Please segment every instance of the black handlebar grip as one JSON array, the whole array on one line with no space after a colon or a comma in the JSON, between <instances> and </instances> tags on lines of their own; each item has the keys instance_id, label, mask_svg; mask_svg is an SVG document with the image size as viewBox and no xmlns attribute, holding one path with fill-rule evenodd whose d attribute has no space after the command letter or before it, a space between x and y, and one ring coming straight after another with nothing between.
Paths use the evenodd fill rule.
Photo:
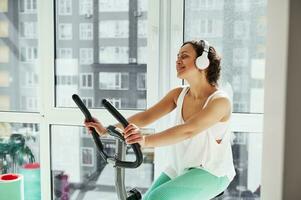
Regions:
<instances>
[{"instance_id":1,"label":"black handlebar grip","mask_svg":"<svg viewBox=\"0 0 301 200\"><path fill-rule=\"evenodd\" d=\"M90 122L93 121L92 115L91 114L82 101L78 95L74 94L73 93L72 98L77 105L85 116L86 120ZM108 156L104 153L103 148L103 146L100 139L99 138L98 134L94 128L90 128L92 129L92 136L98 150L98 151L103 159L104 159L106 163L107 161Z\"/></svg>"},{"instance_id":2,"label":"black handlebar grip","mask_svg":"<svg viewBox=\"0 0 301 200\"><path fill-rule=\"evenodd\" d=\"M116 109L108 100L104 99L103 98L102 103L104 106L115 118L117 120L122 124L124 128L128 126L129 123L128 122Z\"/></svg>"}]
</instances>

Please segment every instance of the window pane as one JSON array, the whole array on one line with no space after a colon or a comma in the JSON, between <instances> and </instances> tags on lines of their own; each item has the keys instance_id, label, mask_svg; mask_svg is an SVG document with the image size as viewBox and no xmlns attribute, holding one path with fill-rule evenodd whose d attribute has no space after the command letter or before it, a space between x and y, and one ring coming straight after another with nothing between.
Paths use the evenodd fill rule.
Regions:
<instances>
[{"instance_id":1,"label":"window pane","mask_svg":"<svg viewBox=\"0 0 301 200\"><path fill-rule=\"evenodd\" d=\"M259 113L263 113L263 91L265 59L266 23L266 0L230 0L228 3L223 0L206 0L202 1L196 0L185 0L185 25L184 36L185 40L196 40L205 39L216 48L217 52L221 54L222 58L222 79L220 82L221 87L224 87L233 97L234 112Z\"/></svg>"},{"instance_id":2,"label":"window pane","mask_svg":"<svg viewBox=\"0 0 301 200\"><path fill-rule=\"evenodd\" d=\"M235 132L235 138L232 145L234 165L235 167L236 175L231 183L228 187L223 196L224 197L219 199L229 200L227 199L247 199L258 200L260 199L261 177L261 163L262 141L262 133L249 133Z\"/></svg>"},{"instance_id":3,"label":"window pane","mask_svg":"<svg viewBox=\"0 0 301 200\"><path fill-rule=\"evenodd\" d=\"M39 86L37 61L38 57L38 48L37 17L35 1L31 0L26 1L22 0L11 1L5 0L0 0L0 81L0 111L7 111L36 112L38 111L38 88Z\"/></svg>"},{"instance_id":4,"label":"window pane","mask_svg":"<svg viewBox=\"0 0 301 200\"><path fill-rule=\"evenodd\" d=\"M66 199L79 199L92 200L96 199L115 200L117 199L114 180L114 168L110 165L106 164L97 152L97 150L90 134L87 133L86 128L77 126L63 126L53 125L51 128L51 155L52 189L53 187L52 199L57 199L62 196ZM143 194L153 181L153 160L154 158L153 149L143 149L144 160L141 166L133 170L129 169L125 169L125 187L138 188ZM102 142L104 147L104 151L111 155L115 155L115 139L110 136L108 137L102 137ZM134 161L134 156L132 150L129 148L127 152L126 159L128 161ZM148 129L144 129L141 131L145 134L151 134L152 130Z\"/></svg>"},{"instance_id":5,"label":"window pane","mask_svg":"<svg viewBox=\"0 0 301 200\"><path fill-rule=\"evenodd\" d=\"M39 165L40 157L40 138L39 140L40 132L38 124L20 123L12 123L0 122L0 174L15 173L22 174L25 182L24 195L25 199L41 199L40 180L40 163Z\"/></svg>"},{"instance_id":6,"label":"window pane","mask_svg":"<svg viewBox=\"0 0 301 200\"><path fill-rule=\"evenodd\" d=\"M142 109L146 108L146 100L146 78L138 78L138 74L146 74L147 68L146 61L147 63L147 0L130 1L128 0L99 0L95 1L89 0L78 1L62 0L56 0L56 66L56 80L62 80L59 77L68 76L78 81L67 85L57 81L55 86L56 90L56 107L70 107L75 106L71 98L72 94L76 93L84 97L92 98L92 104L93 108L97 108L102 107L99 100L104 98L111 99L120 99L119 106L125 109ZM139 79L139 86L136 85ZM140 102L136 101L140 98ZM85 74L92 74L88 76Z\"/></svg>"}]
</instances>

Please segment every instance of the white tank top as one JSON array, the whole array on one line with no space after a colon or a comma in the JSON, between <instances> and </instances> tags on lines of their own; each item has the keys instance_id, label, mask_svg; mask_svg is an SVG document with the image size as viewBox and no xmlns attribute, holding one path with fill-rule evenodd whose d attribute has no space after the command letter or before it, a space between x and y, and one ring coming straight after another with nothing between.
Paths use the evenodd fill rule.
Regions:
<instances>
[{"instance_id":1,"label":"white tank top","mask_svg":"<svg viewBox=\"0 0 301 200\"><path fill-rule=\"evenodd\" d=\"M227 176L230 181L235 177L235 171L233 163L231 144L231 137L232 133L229 127L230 120L224 122L220 122L209 128L201 132L193 137L172 145L170 146L171 150L170 163L164 172L170 177L174 178L182 174L184 170L192 167L205 169L207 171L218 177ZM190 87L184 87L177 100L176 117L175 125L183 124L184 122L182 112L182 107L184 98L186 94ZM218 90L210 95L204 104L203 109L207 106L208 102L213 99L219 97L224 97L228 98L225 92ZM216 140L223 139L219 145Z\"/></svg>"}]
</instances>

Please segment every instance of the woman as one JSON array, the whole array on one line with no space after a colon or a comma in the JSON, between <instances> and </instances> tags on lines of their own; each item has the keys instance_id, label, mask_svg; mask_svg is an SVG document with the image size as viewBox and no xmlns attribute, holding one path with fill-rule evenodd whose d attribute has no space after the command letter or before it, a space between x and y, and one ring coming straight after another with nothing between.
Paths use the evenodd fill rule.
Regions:
<instances>
[{"instance_id":1,"label":"woman","mask_svg":"<svg viewBox=\"0 0 301 200\"><path fill-rule=\"evenodd\" d=\"M127 144L139 143L143 147L155 147L171 145L172 151L172 161L166 170L157 178L144 196L143 200L204 200L213 198L226 189L235 175L230 140L229 122L232 110L230 101L226 94L218 88L217 82L220 75L220 58L217 54L214 48L202 39L201 41L189 41L184 43L181 47L178 54L176 63L177 77L188 81L188 86L176 88L170 91L165 97L152 107L129 118L130 123L124 130L124 134ZM177 109L177 113L175 126L161 132L151 135L145 136L141 135L139 127L146 126L175 109ZM87 128L93 127L101 135L105 134L106 129L100 122L95 119L95 122L84 122ZM198 63L199 58L207 60L209 63L204 62ZM121 128L120 123L117 127Z\"/></svg>"}]
</instances>

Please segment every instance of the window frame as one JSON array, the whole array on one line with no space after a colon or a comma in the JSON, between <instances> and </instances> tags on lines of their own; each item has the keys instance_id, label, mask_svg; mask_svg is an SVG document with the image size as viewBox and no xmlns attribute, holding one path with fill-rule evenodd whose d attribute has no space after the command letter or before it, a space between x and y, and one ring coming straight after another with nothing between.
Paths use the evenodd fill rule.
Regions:
<instances>
[{"instance_id":1,"label":"window frame","mask_svg":"<svg viewBox=\"0 0 301 200\"><path fill-rule=\"evenodd\" d=\"M17 112L6 112L0 111L0 121L7 122L40 124L40 152L41 156L40 160L41 164L41 189L42 199L51 199L52 190L51 189L51 176L50 171L51 167L50 156L50 125L82 125L83 121L82 113L78 109L72 108L59 108L55 107L55 91L54 82L55 72L54 68L55 64L55 57L54 53L55 47L54 26L56 26L54 19L54 1L49 1L37 0L38 21L37 25L38 31L38 50L39 54L38 59L39 66L43 66L39 72L39 86L39 93L40 103L38 103L38 108L39 112L35 113ZM154 0L148 4L149 8L148 23L148 41L149 46L148 48L150 57L147 63L149 67L147 74L147 85L151 85L154 87L148 88L147 103L148 107L158 101L169 90L180 85L182 81L173 78L177 76L174 67L173 69L176 54L179 47L183 41L183 12L183 0L163 1ZM263 129L263 114L253 113L234 113L232 119L233 123L231 128L235 131L260 133ZM91 109L91 113L95 113L95 117L103 118L103 123L108 124L112 123L112 117L109 113L102 109ZM138 110L121 110L125 116L129 116L138 112ZM282 3L275 5L268 4L269 9L274 8ZM154 124L157 130L164 123ZM160 16L156 13L160 9ZM288 10L281 15L288 14ZM160 156L154 160L158 162ZM282 151L283 146L281 146L279 151ZM44 24L48 24L47 29ZM268 35L273 33L267 32ZM167 82L166 77L169 79Z\"/></svg>"}]
</instances>

